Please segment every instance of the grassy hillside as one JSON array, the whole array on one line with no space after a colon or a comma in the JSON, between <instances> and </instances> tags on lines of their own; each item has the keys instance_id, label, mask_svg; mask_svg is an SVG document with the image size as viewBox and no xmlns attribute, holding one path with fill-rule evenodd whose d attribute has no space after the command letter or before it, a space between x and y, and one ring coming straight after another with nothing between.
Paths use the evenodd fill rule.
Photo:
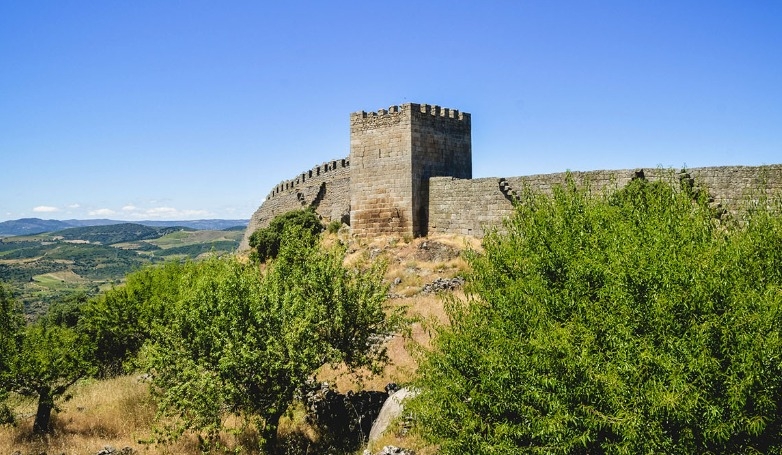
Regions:
<instances>
[{"instance_id":1,"label":"grassy hillside","mask_svg":"<svg viewBox=\"0 0 782 455\"><path fill-rule=\"evenodd\" d=\"M188 433L176 442L156 444L144 443L155 438L155 402L150 393L150 385L140 373L105 380L85 379L73 389L73 398L61 404L61 411L55 415L55 434L42 439L34 437L31 432L35 409L34 402L15 395L12 404L17 414L22 416L16 427L0 427L0 453L12 453L17 450L24 454L40 453L95 454L108 444L119 450L128 446L134 453L157 454L199 454L198 437ZM389 262L384 281L390 283L390 302L393 307L406 307L408 316L416 321L410 328L410 336L394 336L387 341L391 361L377 377L365 372L360 376L346 374L346 370L324 367L318 373L318 380L335 384L341 392L364 390L382 390L390 381L403 385L410 382L417 368L417 363L409 348L411 341L427 346L430 338L427 321L446 322L442 296L425 290L426 285L441 279L464 275L467 265L459 253L467 247L481 248L476 240L451 236L440 236L406 242L400 239L380 238L369 241L352 240L344 236L329 236L325 242L341 241L349 245L348 263L368 257ZM309 444L311 454L318 433L306 420L304 407L298 404L281 420L280 437L292 447L287 453L304 453ZM229 233L221 231L198 231L186 233L176 232L151 241L163 252L220 241ZM259 435L239 426L237 421L234 432L222 432L219 437L228 454L241 446L241 453L260 454L259 449L252 443ZM414 449L421 455L432 455L437 451L416 437L397 431L391 431L372 447L375 453L387 443ZM78 279L67 271L38 275L40 282ZM228 427L235 418L227 415Z\"/></svg>"},{"instance_id":2,"label":"grassy hillside","mask_svg":"<svg viewBox=\"0 0 782 455\"><path fill-rule=\"evenodd\" d=\"M242 237L244 230L232 229L221 231L196 230L184 227L153 227L129 223L112 225L71 228L55 232L26 236L17 236L0 239L0 281L10 284L17 298L23 303L26 314L32 317L44 313L51 303L75 293L95 294L101 289L121 282L125 275L147 264L186 258L195 259L204 254L222 254L235 251Z\"/></svg>"}]
</instances>

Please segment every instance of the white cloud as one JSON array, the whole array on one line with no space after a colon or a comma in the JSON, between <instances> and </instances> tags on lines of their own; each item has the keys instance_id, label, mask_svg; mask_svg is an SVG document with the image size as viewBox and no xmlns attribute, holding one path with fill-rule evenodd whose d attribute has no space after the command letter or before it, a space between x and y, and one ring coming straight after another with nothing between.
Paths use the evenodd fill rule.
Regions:
<instances>
[{"instance_id":1,"label":"white cloud","mask_svg":"<svg viewBox=\"0 0 782 455\"><path fill-rule=\"evenodd\" d=\"M80 204L76 203L66 206L70 209L73 209L80 208Z\"/></svg>"},{"instance_id":2,"label":"white cloud","mask_svg":"<svg viewBox=\"0 0 782 455\"><path fill-rule=\"evenodd\" d=\"M115 214L116 212L110 209L106 208L105 208L94 210L87 213L91 216L110 216Z\"/></svg>"},{"instance_id":3,"label":"white cloud","mask_svg":"<svg viewBox=\"0 0 782 455\"><path fill-rule=\"evenodd\" d=\"M56 207L48 206L38 206L33 208L33 212L46 213L56 212L60 211L60 209Z\"/></svg>"},{"instance_id":4,"label":"white cloud","mask_svg":"<svg viewBox=\"0 0 782 455\"><path fill-rule=\"evenodd\" d=\"M205 210L180 210L175 208L162 206L164 207L158 207L147 209L142 212L143 216L153 219L169 219L173 220L180 219L191 219L207 217L210 213Z\"/></svg>"},{"instance_id":5,"label":"white cloud","mask_svg":"<svg viewBox=\"0 0 782 455\"><path fill-rule=\"evenodd\" d=\"M107 208L103 208L87 212L91 216L108 217L118 215L127 219L140 220L185 220L209 218L213 214L206 210L182 210L168 206L163 206L148 208L139 207L131 204L127 204L118 210L114 210Z\"/></svg>"}]
</instances>

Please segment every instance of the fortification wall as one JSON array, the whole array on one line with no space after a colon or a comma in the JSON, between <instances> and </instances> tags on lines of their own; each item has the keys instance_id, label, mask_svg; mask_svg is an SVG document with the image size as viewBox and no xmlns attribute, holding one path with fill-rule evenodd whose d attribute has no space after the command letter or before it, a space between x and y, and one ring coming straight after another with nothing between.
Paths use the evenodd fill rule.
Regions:
<instances>
[{"instance_id":1,"label":"fortification wall","mask_svg":"<svg viewBox=\"0 0 782 455\"><path fill-rule=\"evenodd\" d=\"M360 110L350 115L351 151L351 226L354 233L363 236L394 234L427 235L428 179L433 176L471 177L471 123L469 114L433 105L408 103L369 113Z\"/></svg>"},{"instance_id":2,"label":"fortification wall","mask_svg":"<svg viewBox=\"0 0 782 455\"><path fill-rule=\"evenodd\" d=\"M550 194L554 186L564 184L568 172L504 178L485 178L469 180L438 177L430 179L429 220L429 233L451 233L481 237L491 228L501 227L503 219L513 213L512 200L526 185L535 190ZM753 194L762 189L773 194L782 194L782 165L762 166L736 166L693 168L686 171L696 186L707 188L715 203L734 213L741 210L743 205ZM613 190L623 187L633 178L642 175L650 181L666 177L680 178L678 173L672 175L670 170L660 169L626 170L606 170L569 173L578 185L588 184L593 191Z\"/></svg>"},{"instance_id":3,"label":"fortification wall","mask_svg":"<svg viewBox=\"0 0 782 455\"><path fill-rule=\"evenodd\" d=\"M363 111L350 114L351 205L350 212L350 223L352 231L367 236L396 233L412 233L412 165L410 157L411 124L410 105L403 105L368 113Z\"/></svg>"},{"instance_id":4,"label":"fortification wall","mask_svg":"<svg viewBox=\"0 0 782 455\"><path fill-rule=\"evenodd\" d=\"M691 179L693 184L708 188L714 203L736 213L752 192L761 189L782 194L782 165L710 167L688 169L685 177L666 169L628 170L608 170L547 174L502 178L471 179L471 114L433 105L409 103L369 113L361 111L350 114L350 157L322 164L276 186L252 217L239 250L248 250L250 233L267 225L276 215L310 206L326 221L339 220L349 223L354 234L360 236L452 233L482 237L490 228L501 227L503 219L513 213L513 201L525 186L549 194L555 185L564 183L569 174L579 186L588 184L593 191L614 190L622 187L637 176L652 180L662 178Z\"/></svg>"},{"instance_id":5,"label":"fortification wall","mask_svg":"<svg viewBox=\"0 0 782 455\"><path fill-rule=\"evenodd\" d=\"M463 179L470 179L472 175L471 146L471 119L470 114L442 107L425 105L412 105L411 114L412 192L414 196L412 209L413 219L413 235L418 236L426 236L428 231L429 179L433 177L448 176Z\"/></svg>"},{"instance_id":6,"label":"fortification wall","mask_svg":"<svg viewBox=\"0 0 782 455\"><path fill-rule=\"evenodd\" d=\"M267 227L269 223L275 216L294 210L311 207L318 213L325 222L335 220L348 221L350 209L350 163L348 158L343 158L326 162L300 174L293 178L282 182L272 189L262 204L252 216L239 247L240 252L249 249L249 236L256 230L263 227Z\"/></svg>"}]
</instances>

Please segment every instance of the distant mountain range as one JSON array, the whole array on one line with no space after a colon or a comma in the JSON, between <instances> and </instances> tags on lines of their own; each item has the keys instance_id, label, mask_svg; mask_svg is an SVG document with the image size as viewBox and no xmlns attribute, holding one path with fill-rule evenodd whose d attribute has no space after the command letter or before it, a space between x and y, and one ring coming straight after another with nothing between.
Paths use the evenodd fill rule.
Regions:
<instances>
[{"instance_id":1,"label":"distant mountain range","mask_svg":"<svg viewBox=\"0 0 782 455\"><path fill-rule=\"evenodd\" d=\"M37 218L25 218L0 222L0 237L6 236L28 235L59 231L69 228L125 224L129 221L124 221L105 219L75 220L45 220ZM250 220L236 220L211 219L207 220L173 221L153 221L149 220L132 222L135 224L153 227L183 227L198 230L222 230L237 227L246 227Z\"/></svg>"}]
</instances>

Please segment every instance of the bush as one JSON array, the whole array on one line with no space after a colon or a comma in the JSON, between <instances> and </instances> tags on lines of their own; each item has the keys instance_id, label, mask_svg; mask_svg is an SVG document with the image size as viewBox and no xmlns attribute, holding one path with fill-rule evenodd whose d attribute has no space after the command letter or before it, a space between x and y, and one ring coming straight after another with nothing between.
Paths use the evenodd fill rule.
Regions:
<instances>
[{"instance_id":1,"label":"bush","mask_svg":"<svg viewBox=\"0 0 782 455\"><path fill-rule=\"evenodd\" d=\"M256 266L242 263L235 258L212 258L186 269L180 278L175 312L158 331L142 352L152 372L154 390L158 396L160 414L169 417L173 425L166 434L174 437L186 430L193 430L212 442L220 432L227 412L242 416L253 422L261 435L266 452L273 453L279 419L293 401L295 394L321 366L343 364L351 370L365 367L378 372L386 358L384 341L396 328L400 320L398 312L386 311L385 301L388 288L383 283L384 264L377 262L360 270L344 267L345 249L322 250L309 232L293 226L284 232L278 257L261 274Z\"/></svg>"},{"instance_id":2,"label":"bush","mask_svg":"<svg viewBox=\"0 0 782 455\"><path fill-rule=\"evenodd\" d=\"M339 232L339 231L342 226L342 222L339 220L333 220L327 224L327 232L331 234L335 234Z\"/></svg>"},{"instance_id":3,"label":"bush","mask_svg":"<svg viewBox=\"0 0 782 455\"><path fill-rule=\"evenodd\" d=\"M276 257L279 252L282 235L285 230L295 226L300 228L305 231L315 235L321 233L324 229L316 213L310 209L304 209L285 213L274 218L266 228L260 228L251 234L249 244L252 250L251 257L255 260L262 262Z\"/></svg>"},{"instance_id":4,"label":"bush","mask_svg":"<svg viewBox=\"0 0 782 455\"><path fill-rule=\"evenodd\" d=\"M782 448L782 224L779 202L769 211L767 201L750 210L741 224L725 225L714 219L704 198L670 183L648 183L639 179L611 196L594 196L570 182L547 197L527 192L519 203L514 217L506 224L507 234L490 233L484 240L485 254L471 254L467 301L449 300L447 309L451 324L441 329L419 372L420 397L412 403L420 433L441 446L442 453L778 453Z\"/></svg>"}]
</instances>

